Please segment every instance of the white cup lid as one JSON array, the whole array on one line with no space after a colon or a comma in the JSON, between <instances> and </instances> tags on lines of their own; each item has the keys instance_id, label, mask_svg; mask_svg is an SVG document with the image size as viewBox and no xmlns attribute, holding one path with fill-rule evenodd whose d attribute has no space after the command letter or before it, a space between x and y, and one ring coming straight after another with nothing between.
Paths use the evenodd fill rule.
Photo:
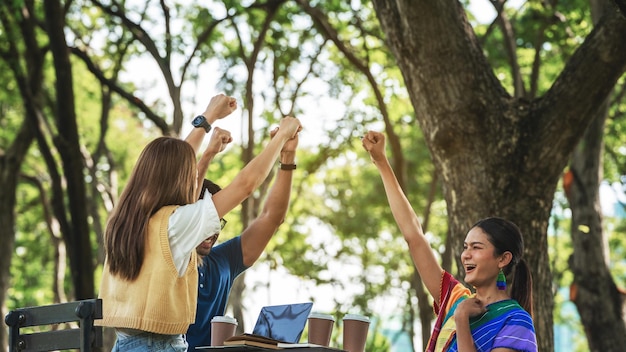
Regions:
<instances>
[{"instance_id":1,"label":"white cup lid","mask_svg":"<svg viewBox=\"0 0 626 352\"><path fill-rule=\"evenodd\" d=\"M313 318L330 320L335 321L335 319L333 315L321 313L313 312L307 317L309 318Z\"/></svg>"},{"instance_id":2,"label":"white cup lid","mask_svg":"<svg viewBox=\"0 0 626 352\"><path fill-rule=\"evenodd\" d=\"M238 323L236 319L232 317L228 316L216 316L212 318L211 322L222 322L229 323L233 324L238 325Z\"/></svg>"},{"instance_id":3,"label":"white cup lid","mask_svg":"<svg viewBox=\"0 0 626 352\"><path fill-rule=\"evenodd\" d=\"M343 318L343 320L357 320L370 323L370 319L366 316L361 315L357 314L346 314Z\"/></svg>"}]
</instances>

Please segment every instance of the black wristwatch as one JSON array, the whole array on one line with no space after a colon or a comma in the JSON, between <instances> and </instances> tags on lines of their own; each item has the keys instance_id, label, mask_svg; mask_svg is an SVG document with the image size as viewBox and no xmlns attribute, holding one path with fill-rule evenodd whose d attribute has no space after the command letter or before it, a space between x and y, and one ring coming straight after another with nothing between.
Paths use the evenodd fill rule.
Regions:
<instances>
[{"instance_id":1,"label":"black wristwatch","mask_svg":"<svg viewBox=\"0 0 626 352\"><path fill-rule=\"evenodd\" d=\"M199 128L201 127L205 129L206 133L207 133L211 130L212 126L211 126L203 115L199 115L192 120L192 124L195 128Z\"/></svg>"}]
</instances>

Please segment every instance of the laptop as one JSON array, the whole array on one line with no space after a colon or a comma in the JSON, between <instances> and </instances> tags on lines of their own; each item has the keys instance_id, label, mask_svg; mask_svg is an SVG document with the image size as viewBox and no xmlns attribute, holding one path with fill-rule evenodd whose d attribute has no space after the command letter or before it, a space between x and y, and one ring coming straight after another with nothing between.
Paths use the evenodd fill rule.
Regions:
<instances>
[{"instance_id":1,"label":"laptop","mask_svg":"<svg viewBox=\"0 0 626 352\"><path fill-rule=\"evenodd\" d=\"M252 333L258 335L283 342L290 343L298 343L303 332L313 305L311 302L294 304L267 306L262 307Z\"/></svg>"}]
</instances>

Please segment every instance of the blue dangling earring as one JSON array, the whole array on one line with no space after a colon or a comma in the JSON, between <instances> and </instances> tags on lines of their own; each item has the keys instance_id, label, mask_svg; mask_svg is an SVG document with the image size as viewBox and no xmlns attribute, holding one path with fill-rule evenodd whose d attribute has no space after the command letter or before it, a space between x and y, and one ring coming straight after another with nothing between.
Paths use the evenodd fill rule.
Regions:
<instances>
[{"instance_id":1,"label":"blue dangling earring","mask_svg":"<svg viewBox=\"0 0 626 352\"><path fill-rule=\"evenodd\" d=\"M506 286L507 286L506 282L506 278L504 274L502 269L501 268L497 278L496 284L499 290L506 290Z\"/></svg>"}]
</instances>

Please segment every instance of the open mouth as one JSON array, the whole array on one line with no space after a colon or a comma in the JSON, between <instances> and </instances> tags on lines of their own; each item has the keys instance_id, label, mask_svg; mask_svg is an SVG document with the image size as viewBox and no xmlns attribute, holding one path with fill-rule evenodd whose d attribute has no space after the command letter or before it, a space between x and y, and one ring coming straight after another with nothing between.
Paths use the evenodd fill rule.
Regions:
<instances>
[{"instance_id":1,"label":"open mouth","mask_svg":"<svg viewBox=\"0 0 626 352\"><path fill-rule=\"evenodd\" d=\"M212 246L216 241L217 239L217 235L214 235L204 240L202 244L204 245L202 246L208 247Z\"/></svg>"},{"instance_id":2,"label":"open mouth","mask_svg":"<svg viewBox=\"0 0 626 352\"><path fill-rule=\"evenodd\" d=\"M476 270L476 265L474 264L465 264L465 272L468 273L472 272L475 268Z\"/></svg>"}]
</instances>

